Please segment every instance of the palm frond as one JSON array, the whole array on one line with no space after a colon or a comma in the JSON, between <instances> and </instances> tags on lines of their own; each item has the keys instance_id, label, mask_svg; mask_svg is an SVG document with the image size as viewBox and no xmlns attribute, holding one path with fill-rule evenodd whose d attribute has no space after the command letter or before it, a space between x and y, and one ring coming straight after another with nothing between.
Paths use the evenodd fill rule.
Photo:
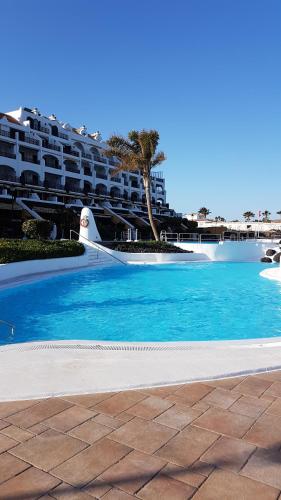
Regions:
<instances>
[{"instance_id":1,"label":"palm frond","mask_svg":"<svg viewBox=\"0 0 281 500\"><path fill-rule=\"evenodd\" d=\"M154 167L162 163L162 162L166 160L166 156L165 156L164 152L161 151L157 153L156 154L153 159L151 163L152 167Z\"/></svg>"}]
</instances>

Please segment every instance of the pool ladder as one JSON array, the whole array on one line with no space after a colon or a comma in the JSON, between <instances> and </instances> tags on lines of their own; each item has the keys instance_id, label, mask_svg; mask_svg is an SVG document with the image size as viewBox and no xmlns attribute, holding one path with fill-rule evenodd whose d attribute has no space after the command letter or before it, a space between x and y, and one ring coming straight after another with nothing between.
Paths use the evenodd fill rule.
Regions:
<instances>
[{"instance_id":1,"label":"pool ladder","mask_svg":"<svg viewBox=\"0 0 281 500\"><path fill-rule=\"evenodd\" d=\"M8 326L11 330L11 335L14 335L15 331L16 328L14 324L8 321L5 320L1 320L0 318L0 324L3 324Z\"/></svg>"}]
</instances>

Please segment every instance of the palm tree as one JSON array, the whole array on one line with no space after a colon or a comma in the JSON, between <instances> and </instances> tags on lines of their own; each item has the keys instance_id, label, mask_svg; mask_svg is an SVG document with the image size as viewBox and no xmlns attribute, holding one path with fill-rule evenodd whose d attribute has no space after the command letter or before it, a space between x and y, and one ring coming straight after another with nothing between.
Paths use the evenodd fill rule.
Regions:
<instances>
[{"instance_id":1,"label":"palm tree","mask_svg":"<svg viewBox=\"0 0 281 500\"><path fill-rule=\"evenodd\" d=\"M159 133L155 130L145 130L137 131L133 130L128 133L128 139L117 135L113 135L107 140L108 150L104 153L109 157L116 157L120 162L118 167L113 173L114 176L119 171L140 171L142 175L150 224L156 241L159 241L159 234L152 214L151 193L151 170L162 163L166 158L163 152L157 152L157 148L159 141Z\"/></svg>"},{"instance_id":2,"label":"palm tree","mask_svg":"<svg viewBox=\"0 0 281 500\"><path fill-rule=\"evenodd\" d=\"M263 220L263 222L269 222L270 218L269 220L271 214L268 210L264 210L266 211L262 212Z\"/></svg>"},{"instance_id":3,"label":"palm tree","mask_svg":"<svg viewBox=\"0 0 281 500\"><path fill-rule=\"evenodd\" d=\"M225 222L225 218L220 216L216 216L215 218L215 222Z\"/></svg>"},{"instance_id":4,"label":"palm tree","mask_svg":"<svg viewBox=\"0 0 281 500\"><path fill-rule=\"evenodd\" d=\"M279 211L277 211L276 214L281 215L281 210Z\"/></svg>"},{"instance_id":5,"label":"palm tree","mask_svg":"<svg viewBox=\"0 0 281 500\"><path fill-rule=\"evenodd\" d=\"M249 219L252 219L255 215L254 213L250 211L247 211L243 213L243 216L247 222L251 220Z\"/></svg>"},{"instance_id":6,"label":"palm tree","mask_svg":"<svg viewBox=\"0 0 281 500\"><path fill-rule=\"evenodd\" d=\"M206 220L207 216L208 215L212 212L210 210L205 207L203 207L199 209L198 214L203 215Z\"/></svg>"}]
</instances>

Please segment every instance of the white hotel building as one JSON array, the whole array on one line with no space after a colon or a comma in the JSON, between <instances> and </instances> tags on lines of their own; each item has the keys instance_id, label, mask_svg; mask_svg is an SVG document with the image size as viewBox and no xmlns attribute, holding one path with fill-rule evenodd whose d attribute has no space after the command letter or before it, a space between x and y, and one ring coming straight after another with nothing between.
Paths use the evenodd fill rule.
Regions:
<instances>
[{"instance_id":1,"label":"white hotel building","mask_svg":"<svg viewBox=\"0 0 281 500\"><path fill-rule=\"evenodd\" d=\"M11 201L31 216L48 217L59 205L78 209L89 205L96 217L109 218L124 225L124 229L140 226L148 226L144 190L140 173L125 172L114 174L118 164L115 158L106 158L103 153L107 146L101 139L100 133L87 133L85 126L78 129L58 120L54 115L47 117L42 115L37 108L31 109L22 107L14 111L0 114L0 218L1 208L7 210ZM153 210L155 217L176 215L166 202L165 181L161 172L155 172L152 177L152 196Z\"/></svg>"}]
</instances>

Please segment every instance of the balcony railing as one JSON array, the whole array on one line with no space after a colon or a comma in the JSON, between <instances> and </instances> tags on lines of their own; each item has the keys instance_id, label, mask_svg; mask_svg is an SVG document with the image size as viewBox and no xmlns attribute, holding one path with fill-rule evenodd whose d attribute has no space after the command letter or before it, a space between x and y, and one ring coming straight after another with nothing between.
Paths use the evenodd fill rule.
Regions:
<instances>
[{"instance_id":1,"label":"balcony railing","mask_svg":"<svg viewBox=\"0 0 281 500\"><path fill-rule=\"evenodd\" d=\"M60 132L58 133L58 137L63 139L68 140L68 135Z\"/></svg>"},{"instance_id":2,"label":"balcony railing","mask_svg":"<svg viewBox=\"0 0 281 500\"><path fill-rule=\"evenodd\" d=\"M2 174L4 173L0 174L0 181L17 182L17 180L16 175L8 174Z\"/></svg>"},{"instance_id":3,"label":"balcony railing","mask_svg":"<svg viewBox=\"0 0 281 500\"><path fill-rule=\"evenodd\" d=\"M75 151L70 149L71 150L69 150L65 148L63 150L64 154L71 155L77 157L79 157L79 153Z\"/></svg>"},{"instance_id":4,"label":"balcony railing","mask_svg":"<svg viewBox=\"0 0 281 500\"><path fill-rule=\"evenodd\" d=\"M92 159L92 155L87 153L81 153L81 156L84 158L88 159Z\"/></svg>"},{"instance_id":5,"label":"balcony railing","mask_svg":"<svg viewBox=\"0 0 281 500\"><path fill-rule=\"evenodd\" d=\"M117 166L120 164L116 161L112 159L110 159L108 160L110 165Z\"/></svg>"},{"instance_id":6,"label":"balcony railing","mask_svg":"<svg viewBox=\"0 0 281 500\"><path fill-rule=\"evenodd\" d=\"M76 173L80 173L80 171L78 167L73 165L66 165L65 169L68 171Z\"/></svg>"},{"instance_id":7,"label":"balcony railing","mask_svg":"<svg viewBox=\"0 0 281 500\"><path fill-rule=\"evenodd\" d=\"M58 146L53 144L47 143L43 143L43 147L49 149L56 151L60 151L60 146Z\"/></svg>"},{"instance_id":8,"label":"balcony railing","mask_svg":"<svg viewBox=\"0 0 281 500\"><path fill-rule=\"evenodd\" d=\"M109 179L113 182L121 183L121 179L116 177L111 177L111 179Z\"/></svg>"},{"instance_id":9,"label":"balcony railing","mask_svg":"<svg viewBox=\"0 0 281 500\"><path fill-rule=\"evenodd\" d=\"M5 137L9 137L12 138L12 134L8 131L2 130L0 128L0 135Z\"/></svg>"},{"instance_id":10,"label":"balcony railing","mask_svg":"<svg viewBox=\"0 0 281 500\"><path fill-rule=\"evenodd\" d=\"M104 174L96 172L96 178L107 180L108 178L106 174Z\"/></svg>"},{"instance_id":11,"label":"balcony railing","mask_svg":"<svg viewBox=\"0 0 281 500\"><path fill-rule=\"evenodd\" d=\"M40 144L39 140L37 140L33 138L26 136L25 136L24 140L21 142L26 142L31 144L38 145Z\"/></svg>"},{"instance_id":12,"label":"balcony railing","mask_svg":"<svg viewBox=\"0 0 281 500\"><path fill-rule=\"evenodd\" d=\"M58 181L46 179L45 178L44 185L46 188L55 189L63 190L64 188L62 184Z\"/></svg>"},{"instance_id":13,"label":"balcony railing","mask_svg":"<svg viewBox=\"0 0 281 500\"><path fill-rule=\"evenodd\" d=\"M39 130L42 132L46 133L50 133L50 130L46 127L42 126L41 125Z\"/></svg>"},{"instance_id":14,"label":"balcony railing","mask_svg":"<svg viewBox=\"0 0 281 500\"><path fill-rule=\"evenodd\" d=\"M94 160L98 162L100 162L106 164L107 164L107 160L104 158L98 155L94 155Z\"/></svg>"},{"instance_id":15,"label":"balcony railing","mask_svg":"<svg viewBox=\"0 0 281 500\"><path fill-rule=\"evenodd\" d=\"M40 164L39 160L34 158L26 157L22 156L22 161L31 163L36 164Z\"/></svg>"},{"instance_id":16,"label":"balcony railing","mask_svg":"<svg viewBox=\"0 0 281 500\"><path fill-rule=\"evenodd\" d=\"M9 152L0 150L0 156L3 156L9 158L16 159L16 154Z\"/></svg>"},{"instance_id":17,"label":"balcony railing","mask_svg":"<svg viewBox=\"0 0 281 500\"><path fill-rule=\"evenodd\" d=\"M66 183L65 186L65 190L68 191L76 192L81 193L82 191L82 189L78 186L74 184L70 183Z\"/></svg>"}]
</instances>

